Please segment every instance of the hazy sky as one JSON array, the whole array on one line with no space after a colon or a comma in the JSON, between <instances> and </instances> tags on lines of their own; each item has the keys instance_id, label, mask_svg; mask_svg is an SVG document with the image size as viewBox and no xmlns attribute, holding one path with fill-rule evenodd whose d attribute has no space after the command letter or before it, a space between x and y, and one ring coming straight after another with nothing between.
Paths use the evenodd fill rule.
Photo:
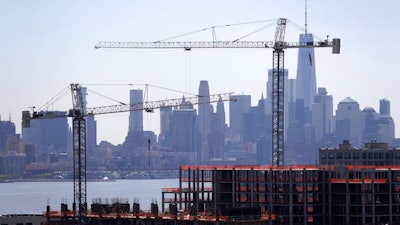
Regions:
<instances>
[{"instance_id":1,"label":"hazy sky","mask_svg":"<svg viewBox=\"0 0 400 225\"><path fill-rule=\"evenodd\" d=\"M200 80L209 80L210 93L233 92L237 94L251 94L253 106L266 91L267 71L272 67L272 50L216 49L184 51L180 49L172 50L95 50L94 45L100 41L156 41L207 27L275 19L283 17L300 26L304 27L304 0L194 0L190 1L178 0L109 1L95 0L80 1L26 0L1 0L0 5L0 96L0 114L2 120L8 120L10 114L20 134L21 112L32 106L41 107L71 83L92 84L148 84L190 93L197 93ZM317 86L327 88L328 94L333 95L335 111L339 102L348 96L359 102L361 110L370 105L379 112L379 100L385 98L391 101L391 114L395 121L398 137L400 126L399 70L400 34L400 0L371 1L359 0L338 0L332 1L308 0L308 30L319 37L342 38L341 55L332 55L330 48L315 49L316 60ZM115 144L122 143L126 135L128 126L128 113L98 116L98 140L108 140ZM144 88L144 86L109 85L105 86L91 85L87 88L117 101L129 102L129 88ZM229 28L216 29L217 40L234 40L270 23L260 23L247 26L233 26ZM289 78L296 78L297 49L287 49L285 53L285 68L289 69ZM181 93L149 87L149 100L158 100L182 97ZM274 25L243 40L272 41L275 30ZM67 110L73 105L69 93L50 106L49 110ZM144 128L159 131L158 114L144 114ZM208 30L199 34L175 39L176 41L191 40L212 41L212 31ZM88 98L88 106L112 105L116 102L90 94ZM297 42L300 30L288 25L286 41Z\"/></svg>"}]
</instances>

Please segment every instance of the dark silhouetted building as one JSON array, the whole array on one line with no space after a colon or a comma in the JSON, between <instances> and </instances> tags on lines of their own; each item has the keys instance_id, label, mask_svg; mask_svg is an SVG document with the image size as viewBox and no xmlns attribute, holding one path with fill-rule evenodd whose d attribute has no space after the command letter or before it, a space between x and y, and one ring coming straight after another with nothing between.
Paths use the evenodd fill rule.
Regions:
<instances>
[{"instance_id":1,"label":"dark silhouetted building","mask_svg":"<svg viewBox=\"0 0 400 225\"><path fill-rule=\"evenodd\" d=\"M143 110L133 110L135 111L130 111L129 116L129 126L128 131L143 131ZM138 105L138 108L142 109L143 107L143 90L139 89L134 89L130 90L130 104L133 105Z\"/></svg>"},{"instance_id":2,"label":"dark silhouetted building","mask_svg":"<svg viewBox=\"0 0 400 225\"><path fill-rule=\"evenodd\" d=\"M41 119L32 120L30 128L22 128L22 137L26 144L33 144L39 154L46 153L54 151L65 151L71 145L69 141L71 136L67 117L63 118ZM43 114L49 113L53 113L56 115L65 116L67 112L57 111L50 111L52 112L42 111Z\"/></svg>"},{"instance_id":3,"label":"dark silhouetted building","mask_svg":"<svg viewBox=\"0 0 400 225\"><path fill-rule=\"evenodd\" d=\"M225 132L226 128L225 119L225 111L224 104L221 98L220 99L217 104L217 111L211 115L211 128L210 133L208 139L208 153L209 159L215 159L217 158L222 159L223 157L225 142Z\"/></svg>"},{"instance_id":4,"label":"dark silhouetted building","mask_svg":"<svg viewBox=\"0 0 400 225\"><path fill-rule=\"evenodd\" d=\"M353 145L358 147L362 146L362 140L363 134L365 127L365 123L364 116L361 111L358 102L348 97L343 100L339 102L336 112L335 121L336 119L336 134L338 138L339 143L343 140L350 140Z\"/></svg>"},{"instance_id":5,"label":"dark silhouetted building","mask_svg":"<svg viewBox=\"0 0 400 225\"><path fill-rule=\"evenodd\" d=\"M2 121L0 117L0 152L5 150L6 148L7 138L11 136L15 136L16 134L16 130L15 125L13 122L9 121Z\"/></svg>"},{"instance_id":6,"label":"dark silhouetted building","mask_svg":"<svg viewBox=\"0 0 400 225\"><path fill-rule=\"evenodd\" d=\"M328 95L325 88L318 88L318 92L314 98L314 102L312 105L312 112L311 116L312 126L314 129L314 137L316 143L321 143L324 139L324 137L328 137L332 136L334 128L333 105L333 99L332 95Z\"/></svg>"},{"instance_id":7,"label":"dark silhouetted building","mask_svg":"<svg viewBox=\"0 0 400 225\"><path fill-rule=\"evenodd\" d=\"M229 104L229 119L230 129L234 132L239 133L242 137L243 127L243 115L246 113L250 112L251 102L251 96L249 95L235 95L231 97L237 100L235 101L230 101Z\"/></svg>"}]
</instances>

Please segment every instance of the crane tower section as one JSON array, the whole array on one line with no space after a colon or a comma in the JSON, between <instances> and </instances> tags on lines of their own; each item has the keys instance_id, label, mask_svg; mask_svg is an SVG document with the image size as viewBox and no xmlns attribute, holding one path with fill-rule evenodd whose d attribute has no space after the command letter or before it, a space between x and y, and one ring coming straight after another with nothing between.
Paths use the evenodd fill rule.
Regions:
<instances>
[{"instance_id":1,"label":"crane tower section","mask_svg":"<svg viewBox=\"0 0 400 225\"><path fill-rule=\"evenodd\" d=\"M272 90L272 164L277 166L284 165L284 53L283 49L284 45L284 40L286 28L287 19L283 18L280 18L277 23L276 29L274 50L273 53Z\"/></svg>"}]
</instances>

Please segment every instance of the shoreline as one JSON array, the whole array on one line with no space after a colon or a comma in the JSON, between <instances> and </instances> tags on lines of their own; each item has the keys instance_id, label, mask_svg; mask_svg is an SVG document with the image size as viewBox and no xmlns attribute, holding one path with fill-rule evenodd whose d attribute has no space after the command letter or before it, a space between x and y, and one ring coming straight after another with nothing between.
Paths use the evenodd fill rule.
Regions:
<instances>
[{"instance_id":1,"label":"shoreline","mask_svg":"<svg viewBox=\"0 0 400 225\"><path fill-rule=\"evenodd\" d=\"M8 183L27 182L73 182L73 179L66 178L64 179L40 179L32 178L29 178L25 179L18 179L4 180L0 180L0 184L3 183ZM178 179L178 177L166 177L162 178L113 178L105 180L103 179L87 179L87 182L114 182L118 180L155 180L174 179Z\"/></svg>"}]
</instances>

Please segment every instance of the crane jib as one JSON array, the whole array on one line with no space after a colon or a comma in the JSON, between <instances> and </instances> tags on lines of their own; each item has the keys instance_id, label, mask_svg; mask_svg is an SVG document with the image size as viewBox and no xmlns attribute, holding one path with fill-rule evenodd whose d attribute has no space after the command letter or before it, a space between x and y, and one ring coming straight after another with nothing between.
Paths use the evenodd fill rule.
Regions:
<instances>
[{"instance_id":1,"label":"crane jib","mask_svg":"<svg viewBox=\"0 0 400 225\"><path fill-rule=\"evenodd\" d=\"M340 41L338 43L337 39L333 39L333 41L327 41L329 40L314 42L307 42L303 43L299 42L283 42L275 43L271 41L265 42L267 41L207 41L193 42L189 41L181 42L102 42L98 43L95 47L96 49L103 48L113 48L144 49L177 48L175 49L181 48L187 50L194 48L275 48L279 49L294 48L303 48L326 47L335 47Z\"/></svg>"},{"instance_id":2,"label":"crane jib","mask_svg":"<svg viewBox=\"0 0 400 225\"><path fill-rule=\"evenodd\" d=\"M188 41L186 42L101 42L95 46L96 49L101 48L161 48L183 48L185 49L190 48L273 48L273 42L257 41L218 41L216 42L212 41L192 42Z\"/></svg>"}]
</instances>

